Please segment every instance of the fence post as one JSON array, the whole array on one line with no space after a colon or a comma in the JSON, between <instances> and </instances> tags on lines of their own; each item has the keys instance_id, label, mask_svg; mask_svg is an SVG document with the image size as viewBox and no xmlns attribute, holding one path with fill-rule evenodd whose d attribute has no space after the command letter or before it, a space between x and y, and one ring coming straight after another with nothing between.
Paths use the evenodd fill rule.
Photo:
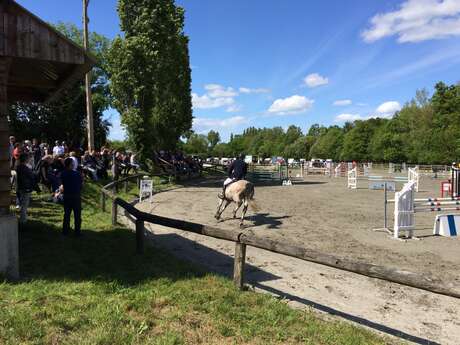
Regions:
<instances>
[{"instance_id":1,"label":"fence post","mask_svg":"<svg viewBox=\"0 0 460 345\"><path fill-rule=\"evenodd\" d=\"M128 193L128 180L125 180L124 183L124 192L127 193Z\"/></svg>"},{"instance_id":2,"label":"fence post","mask_svg":"<svg viewBox=\"0 0 460 345\"><path fill-rule=\"evenodd\" d=\"M112 224L114 227L117 223L117 210L118 212L117 206L116 199L115 197L112 201Z\"/></svg>"},{"instance_id":3,"label":"fence post","mask_svg":"<svg viewBox=\"0 0 460 345\"><path fill-rule=\"evenodd\" d=\"M246 244L241 243L236 241L235 245L234 268L233 280L235 285L239 290L243 290L244 278L244 269L246 254Z\"/></svg>"},{"instance_id":4,"label":"fence post","mask_svg":"<svg viewBox=\"0 0 460 345\"><path fill-rule=\"evenodd\" d=\"M101 207L103 212L106 212L106 196L103 190L101 193Z\"/></svg>"},{"instance_id":5,"label":"fence post","mask_svg":"<svg viewBox=\"0 0 460 345\"><path fill-rule=\"evenodd\" d=\"M136 224L135 222L136 230L136 250L138 254L143 254L144 250L144 221L140 219L136 219Z\"/></svg>"}]
</instances>

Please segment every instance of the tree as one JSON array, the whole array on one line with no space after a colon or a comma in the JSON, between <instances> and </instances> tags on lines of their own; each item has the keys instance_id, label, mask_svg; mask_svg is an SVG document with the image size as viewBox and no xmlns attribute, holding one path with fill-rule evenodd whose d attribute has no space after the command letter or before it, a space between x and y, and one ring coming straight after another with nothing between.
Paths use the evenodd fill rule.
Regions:
<instances>
[{"instance_id":1,"label":"tree","mask_svg":"<svg viewBox=\"0 0 460 345\"><path fill-rule=\"evenodd\" d=\"M61 98L57 101L48 105L29 103L13 103L9 112L10 128L19 140L37 138L44 142L52 143L56 140L64 140L73 147L86 147L86 106L83 80L64 91ZM106 141L110 125L108 121L103 119L103 112L109 107L111 99L109 89L105 62L107 53L111 43L109 39L92 31L89 37L90 51L96 58L97 64L93 70L91 86L93 95L93 102L95 141L96 147L102 146ZM82 44L82 31L74 25L59 23L54 27L67 37L80 45Z\"/></svg>"},{"instance_id":2,"label":"tree","mask_svg":"<svg viewBox=\"0 0 460 345\"><path fill-rule=\"evenodd\" d=\"M203 157L207 155L208 151L208 147L209 143L207 137L205 136L206 135L193 133L187 141L183 146L184 151L188 154L197 155L202 156Z\"/></svg>"},{"instance_id":3,"label":"tree","mask_svg":"<svg viewBox=\"0 0 460 345\"><path fill-rule=\"evenodd\" d=\"M326 132L319 136L314 144L311 148L310 153L311 157L326 159L332 159L337 162L340 158L340 154L342 149L344 136L343 134L343 130L337 126L329 127Z\"/></svg>"},{"instance_id":4,"label":"tree","mask_svg":"<svg viewBox=\"0 0 460 345\"><path fill-rule=\"evenodd\" d=\"M108 60L111 77L111 88L114 99L114 105L121 115L121 122L125 125L129 140L144 160L149 157L154 149L174 149L182 136L192 128L191 73L189 63L188 38L184 33L184 9L176 7L173 0L119 0L118 11L124 36L115 38Z\"/></svg>"},{"instance_id":5,"label":"tree","mask_svg":"<svg viewBox=\"0 0 460 345\"><path fill-rule=\"evenodd\" d=\"M209 143L209 149L211 153L215 147L220 141L220 136L219 132L212 130L210 130L207 135L207 139Z\"/></svg>"}]
</instances>

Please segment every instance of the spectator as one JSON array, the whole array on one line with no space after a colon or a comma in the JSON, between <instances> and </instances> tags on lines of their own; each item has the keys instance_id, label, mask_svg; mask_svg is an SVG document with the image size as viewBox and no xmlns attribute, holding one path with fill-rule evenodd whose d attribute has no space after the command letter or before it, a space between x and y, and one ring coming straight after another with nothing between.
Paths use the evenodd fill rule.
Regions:
<instances>
[{"instance_id":1,"label":"spectator","mask_svg":"<svg viewBox=\"0 0 460 345\"><path fill-rule=\"evenodd\" d=\"M35 169L39 163L42 157L43 157L41 148L39 144L38 145L38 141L35 137L32 142L32 146L33 162L33 168Z\"/></svg>"},{"instance_id":2,"label":"spectator","mask_svg":"<svg viewBox=\"0 0 460 345\"><path fill-rule=\"evenodd\" d=\"M13 150L14 152L16 140L14 136L10 136L9 139L9 153L10 169L13 170L15 166L15 160L13 154Z\"/></svg>"},{"instance_id":3,"label":"spectator","mask_svg":"<svg viewBox=\"0 0 460 345\"><path fill-rule=\"evenodd\" d=\"M120 175L121 169L121 162L122 156L120 152L116 151L115 151L113 155L112 168L112 173L113 179L114 181L118 180Z\"/></svg>"},{"instance_id":4,"label":"spectator","mask_svg":"<svg viewBox=\"0 0 460 345\"><path fill-rule=\"evenodd\" d=\"M98 180L97 173L97 167L95 162L93 158L89 153L90 152L86 151L85 152L82 158L82 160L83 170L88 173L89 173L90 177L92 180L96 181Z\"/></svg>"},{"instance_id":5,"label":"spectator","mask_svg":"<svg viewBox=\"0 0 460 345\"><path fill-rule=\"evenodd\" d=\"M135 154L131 154L130 159L130 164L136 174L137 172L137 171L140 167L141 166L137 163L136 156Z\"/></svg>"},{"instance_id":6,"label":"spectator","mask_svg":"<svg viewBox=\"0 0 460 345\"><path fill-rule=\"evenodd\" d=\"M64 162L65 169L62 174L62 184L60 188L61 193L63 193L64 199L63 235L68 235L70 230L70 217L73 210L74 215L74 220L75 236L81 236L81 200L82 178L80 174L72 169L73 161L71 158L66 158Z\"/></svg>"},{"instance_id":7,"label":"spectator","mask_svg":"<svg viewBox=\"0 0 460 345\"><path fill-rule=\"evenodd\" d=\"M22 153L22 149L20 143L15 142L17 143L14 144L13 157L14 162L18 161L19 159L20 154Z\"/></svg>"},{"instance_id":8,"label":"spectator","mask_svg":"<svg viewBox=\"0 0 460 345\"><path fill-rule=\"evenodd\" d=\"M72 170L77 171L79 166L79 164L78 160L76 156L76 152L75 151L71 151L73 152L70 152L70 158L72 161Z\"/></svg>"},{"instance_id":9,"label":"spectator","mask_svg":"<svg viewBox=\"0 0 460 345\"><path fill-rule=\"evenodd\" d=\"M101 155L102 165L101 178L106 179L108 178L108 171L110 167L110 155L108 150L104 148Z\"/></svg>"},{"instance_id":10,"label":"spectator","mask_svg":"<svg viewBox=\"0 0 460 345\"><path fill-rule=\"evenodd\" d=\"M55 146L53 148L53 156L58 157L63 156L65 152L65 150L64 145L63 147L57 139L55 142Z\"/></svg>"},{"instance_id":11,"label":"spectator","mask_svg":"<svg viewBox=\"0 0 460 345\"><path fill-rule=\"evenodd\" d=\"M27 221L27 210L30 200L30 196L34 188L35 183L35 179L32 171L26 164L27 158L27 154L23 153L19 155L18 164L16 169L17 179L17 186L16 190L17 196L20 212L20 217L19 221L23 224Z\"/></svg>"}]
</instances>

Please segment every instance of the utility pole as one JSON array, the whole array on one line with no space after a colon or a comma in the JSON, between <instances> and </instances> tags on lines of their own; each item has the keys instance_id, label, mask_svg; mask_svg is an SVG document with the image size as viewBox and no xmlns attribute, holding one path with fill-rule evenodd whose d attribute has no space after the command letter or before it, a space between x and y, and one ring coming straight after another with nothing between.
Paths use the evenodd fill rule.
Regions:
<instances>
[{"instance_id":1,"label":"utility pole","mask_svg":"<svg viewBox=\"0 0 460 345\"><path fill-rule=\"evenodd\" d=\"M88 151L92 151L95 149L94 144L94 137L93 114L92 100L91 89L91 70L85 76L86 103L87 117L87 131ZM83 21L84 47L86 51L89 51L88 32L88 24L89 20L87 14L88 5L90 0L83 0Z\"/></svg>"}]
</instances>

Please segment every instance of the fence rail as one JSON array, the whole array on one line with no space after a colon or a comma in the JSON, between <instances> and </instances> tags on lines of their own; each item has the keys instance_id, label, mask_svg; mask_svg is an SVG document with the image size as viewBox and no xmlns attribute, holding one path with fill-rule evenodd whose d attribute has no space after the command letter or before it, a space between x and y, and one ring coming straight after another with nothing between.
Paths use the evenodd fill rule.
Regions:
<instances>
[{"instance_id":1,"label":"fence rail","mask_svg":"<svg viewBox=\"0 0 460 345\"><path fill-rule=\"evenodd\" d=\"M246 255L246 247L250 246L276 253L350 272L365 276L416 288L460 299L460 291L458 284L448 283L432 277L395 268L371 264L364 262L347 259L297 246L289 243L283 243L259 237L244 231L218 228L188 221L169 218L140 211L132 204L116 196L109 188L113 188L115 183L123 183L127 179L134 179L143 175L134 175L125 179L113 182L102 188L102 194L112 199L112 224L116 226L118 218L118 207L124 208L126 216L135 224L136 234L136 248L138 253L142 255L144 248L145 222L153 224L199 234L219 239L227 240L235 243L234 270L233 280L237 288L242 289L244 282L244 270Z\"/></svg>"}]
</instances>

